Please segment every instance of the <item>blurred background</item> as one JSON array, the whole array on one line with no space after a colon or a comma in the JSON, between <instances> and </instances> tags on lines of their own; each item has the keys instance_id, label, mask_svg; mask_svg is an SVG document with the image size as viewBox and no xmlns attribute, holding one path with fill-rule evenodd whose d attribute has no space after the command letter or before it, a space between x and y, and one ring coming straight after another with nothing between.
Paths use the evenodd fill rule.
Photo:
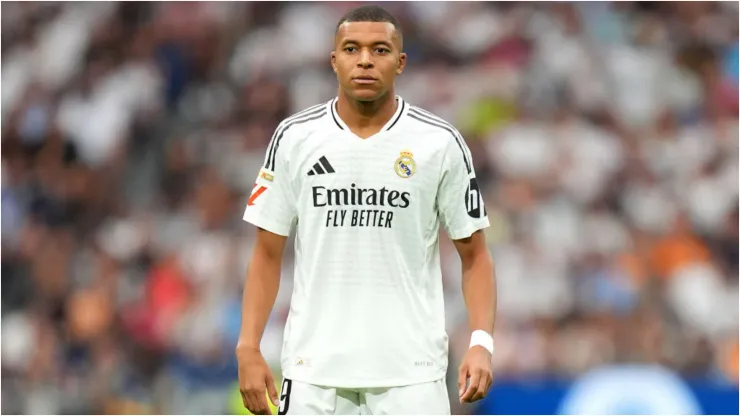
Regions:
<instances>
[{"instance_id":1,"label":"blurred background","mask_svg":"<svg viewBox=\"0 0 740 416\"><path fill-rule=\"evenodd\" d=\"M464 134L472 151L491 222L487 238L496 266L499 293L494 386L485 402L452 410L465 413L738 413L738 2L501 3L382 3L401 20L410 65L397 84L400 96L454 123ZM256 230L240 220L271 134L282 118L336 95L336 81L328 63L335 25L343 13L363 3L2 2L2 413L77 413L244 414L237 391L234 349L239 328L241 288ZM460 284L460 262L446 236L441 239L453 375L469 338ZM262 345L267 359L277 370L282 332L292 288L292 252L287 250L280 293Z\"/></svg>"}]
</instances>

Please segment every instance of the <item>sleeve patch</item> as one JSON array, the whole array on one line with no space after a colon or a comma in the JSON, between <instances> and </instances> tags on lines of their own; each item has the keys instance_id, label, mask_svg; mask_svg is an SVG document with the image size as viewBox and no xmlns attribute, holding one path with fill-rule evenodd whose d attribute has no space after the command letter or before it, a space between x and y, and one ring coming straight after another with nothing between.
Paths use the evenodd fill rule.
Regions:
<instances>
[{"instance_id":1,"label":"sleeve patch","mask_svg":"<svg viewBox=\"0 0 740 416\"><path fill-rule=\"evenodd\" d=\"M255 184L248 200L248 206L252 206L255 205L255 202L259 197L261 195L268 189L266 186Z\"/></svg>"},{"instance_id":2,"label":"sleeve patch","mask_svg":"<svg viewBox=\"0 0 740 416\"><path fill-rule=\"evenodd\" d=\"M260 173L259 176L263 179L268 180L266 181L272 182L274 179L274 175L270 173L263 169Z\"/></svg>"},{"instance_id":3,"label":"sleeve patch","mask_svg":"<svg viewBox=\"0 0 740 416\"><path fill-rule=\"evenodd\" d=\"M485 217L487 214L476 178L474 177L469 180L469 185L466 190L465 197L466 210L467 210L469 216L475 219L479 219Z\"/></svg>"}]
</instances>

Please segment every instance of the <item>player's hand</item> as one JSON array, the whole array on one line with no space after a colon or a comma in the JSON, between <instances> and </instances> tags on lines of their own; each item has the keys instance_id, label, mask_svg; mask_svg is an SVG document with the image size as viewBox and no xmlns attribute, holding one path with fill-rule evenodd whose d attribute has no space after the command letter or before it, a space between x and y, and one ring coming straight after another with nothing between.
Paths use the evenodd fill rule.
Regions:
<instances>
[{"instance_id":1,"label":"player's hand","mask_svg":"<svg viewBox=\"0 0 740 416\"><path fill-rule=\"evenodd\" d=\"M474 346L467 350L459 370L458 385L460 403L471 403L479 400L485 397L493 381L491 354L483 346ZM469 383L466 386L468 379Z\"/></svg>"},{"instance_id":2,"label":"player's hand","mask_svg":"<svg viewBox=\"0 0 740 416\"><path fill-rule=\"evenodd\" d=\"M267 391L271 400L273 405L277 406L278 400L278 395L272 374L259 349L241 346L237 346L236 353L238 364L238 370L239 386L244 406L251 412L256 415L270 415L271 413L265 392Z\"/></svg>"}]
</instances>

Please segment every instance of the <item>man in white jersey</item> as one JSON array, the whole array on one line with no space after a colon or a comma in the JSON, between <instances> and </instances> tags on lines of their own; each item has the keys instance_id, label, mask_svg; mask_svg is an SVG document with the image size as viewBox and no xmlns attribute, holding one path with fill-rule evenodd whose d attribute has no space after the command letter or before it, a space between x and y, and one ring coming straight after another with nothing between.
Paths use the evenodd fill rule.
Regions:
<instances>
[{"instance_id":1,"label":"man in white jersey","mask_svg":"<svg viewBox=\"0 0 740 416\"><path fill-rule=\"evenodd\" d=\"M331 63L339 82L338 96L286 119L276 128L243 218L258 227L257 240L245 281L241 335L237 348L240 388L245 406L255 414L269 413L267 394L282 414L451 414L445 379L448 355L438 237L442 224L462 259L462 288L469 316L471 343L459 371L460 402L471 402L483 398L492 382L491 361L496 296L493 266L481 230L490 225L476 181L470 152L459 132L448 123L394 95L394 78L404 70L406 59L397 22L387 11L375 6L364 6L347 13L338 25ZM284 380L278 397L271 374L260 352L260 341L278 291L281 263L286 238L295 232L295 280L281 357Z\"/></svg>"}]
</instances>

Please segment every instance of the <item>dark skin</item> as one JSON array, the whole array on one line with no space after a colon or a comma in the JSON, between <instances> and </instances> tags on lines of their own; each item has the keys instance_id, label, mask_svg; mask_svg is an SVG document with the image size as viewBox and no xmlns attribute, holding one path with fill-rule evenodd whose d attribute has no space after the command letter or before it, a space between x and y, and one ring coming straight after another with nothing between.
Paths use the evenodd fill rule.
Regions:
<instances>
[{"instance_id":1,"label":"dark skin","mask_svg":"<svg viewBox=\"0 0 740 416\"><path fill-rule=\"evenodd\" d=\"M358 137L367 138L378 132L394 114L397 107L394 90L395 77L404 71L407 56L402 52L402 41L393 24L382 22L346 22L339 27L335 41L335 49L331 54L331 62L339 83L337 110L341 118ZM270 414L267 396L277 406L279 399L272 374L260 350L260 342L278 292L283 254L287 237L258 228L256 243L247 272L243 297L241 330L236 350L239 366L239 384L244 406L254 414ZM462 288L469 315L470 330L482 329L492 334L496 300L495 283L493 277L493 264L482 232L478 231L468 238L453 241L461 259L463 271ZM481 346L468 349L460 368L458 384L461 403L471 403L484 397L492 383L491 354Z\"/></svg>"},{"instance_id":2,"label":"dark skin","mask_svg":"<svg viewBox=\"0 0 740 416\"><path fill-rule=\"evenodd\" d=\"M336 74L339 86L337 108L338 114L351 130L361 138L367 138L378 132L395 113L397 104L394 91L395 78L402 73L406 65L406 54L402 52L402 39L392 23L382 22L345 22L338 28L335 39L335 49L331 54L331 65Z\"/></svg>"},{"instance_id":3,"label":"dark skin","mask_svg":"<svg viewBox=\"0 0 740 416\"><path fill-rule=\"evenodd\" d=\"M256 415L271 415L265 391L267 391L271 402L277 406L279 399L273 376L260 350L260 343L264 330L278 293L283 253L287 238L260 228L257 233L256 244L248 267L243 296L241 329L236 351L239 366L238 371L239 386L244 406Z\"/></svg>"},{"instance_id":4,"label":"dark skin","mask_svg":"<svg viewBox=\"0 0 740 416\"><path fill-rule=\"evenodd\" d=\"M496 292L493 261L486 246L484 232L476 231L470 237L452 241L461 259L462 269L462 289L469 317L469 325L471 332L475 330L483 330L491 334L493 333L497 296ZM459 403L470 403L480 400L485 397L493 381L491 354L481 346L475 346L468 349L463 359L458 372Z\"/></svg>"}]
</instances>

